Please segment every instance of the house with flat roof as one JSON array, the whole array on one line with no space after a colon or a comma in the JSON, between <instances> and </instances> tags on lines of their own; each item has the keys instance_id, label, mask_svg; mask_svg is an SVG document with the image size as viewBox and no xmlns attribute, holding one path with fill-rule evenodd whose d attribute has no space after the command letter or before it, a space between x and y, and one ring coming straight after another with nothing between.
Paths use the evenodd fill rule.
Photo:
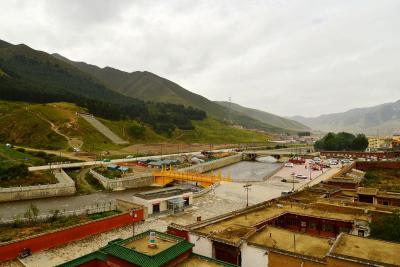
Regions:
<instances>
[{"instance_id":1,"label":"house with flat roof","mask_svg":"<svg viewBox=\"0 0 400 267\"><path fill-rule=\"evenodd\" d=\"M160 189L137 193L133 195L132 200L133 203L138 204L144 207L148 215L150 215L169 212L174 214L181 212L185 209L189 207L193 204L193 192L189 188L173 187L168 187L164 188L160 188Z\"/></svg>"}]
</instances>

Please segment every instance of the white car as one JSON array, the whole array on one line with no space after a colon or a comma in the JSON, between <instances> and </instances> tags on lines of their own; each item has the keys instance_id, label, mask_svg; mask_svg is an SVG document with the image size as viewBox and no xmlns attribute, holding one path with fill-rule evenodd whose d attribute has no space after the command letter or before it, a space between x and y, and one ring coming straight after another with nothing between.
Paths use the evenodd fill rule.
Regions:
<instances>
[{"instance_id":1,"label":"white car","mask_svg":"<svg viewBox=\"0 0 400 267\"><path fill-rule=\"evenodd\" d=\"M307 179L308 177L306 175L300 174L298 174L294 177L301 179Z\"/></svg>"},{"instance_id":2,"label":"white car","mask_svg":"<svg viewBox=\"0 0 400 267\"><path fill-rule=\"evenodd\" d=\"M126 159L132 159L134 157L132 155L128 155L127 157L126 155Z\"/></svg>"},{"instance_id":3,"label":"white car","mask_svg":"<svg viewBox=\"0 0 400 267\"><path fill-rule=\"evenodd\" d=\"M284 166L287 167L294 167L294 164L290 162L287 163L286 162Z\"/></svg>"}]
</instances>

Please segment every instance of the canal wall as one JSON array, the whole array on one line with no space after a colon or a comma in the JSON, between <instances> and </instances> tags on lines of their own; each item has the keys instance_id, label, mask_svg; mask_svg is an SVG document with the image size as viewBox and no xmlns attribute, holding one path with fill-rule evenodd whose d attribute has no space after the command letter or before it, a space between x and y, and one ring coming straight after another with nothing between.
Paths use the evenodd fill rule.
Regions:
<instances>
[{"instance_id":1,"label":"canal wall","mask_svg":"<svg viewBox=\"0 0 400 267\"><path fill-rule=\"evenodd\" d=\"M114 190L122 190L130 188L136 188L150 186L153 184L153 177L151 173L130 176L122 178L114 179L110 179L91 169L89 172L96 179L107 189ZM235 154L235 155L204 163L199 164L177 170L181 172L203 173L220 168L242 161L242 154Z\"/></svg>"},{"instance_id":2,"label":"canal wall","mask_svg":"<svg viewBox=\"0 0 400 267\"><path fill-rule=\"evenodd\" d=\"M114 179L110 179L91 169L89 172L92 176L100 182L106 189L115 190L122 190L132 188L136 188L150 186L153 182L153 176L149 173L137 175L129 176L122 178Z\"/></svg>"},{"instance_id":3,"label":"canal wall","mask_svg":"<svg viewBox=\"0 0 400 267\"><path fill-rule=\"evenodd\" d=\"M76 190L74 181L61 169L53 172L59 183L53 184L44 185L28 186L17 187L5 188L0 188L0 202L14 201L21 200L33 199L60 196L66 196L75 194Z\"/></svg>"},{"instance_id":4,"label":"canal wall","mask_svg":"<svg viewBox=\"0 0 400 267\"><path fill-rule=\"evenodd\" d=\"M224 167L241 161L242 159L242 155L241 153L223 158L217 160L211 161L205 163L199 164L184 168L177 170L180 172L189 172L202 173L210 171Z\"/></svg>"}]
</instances>

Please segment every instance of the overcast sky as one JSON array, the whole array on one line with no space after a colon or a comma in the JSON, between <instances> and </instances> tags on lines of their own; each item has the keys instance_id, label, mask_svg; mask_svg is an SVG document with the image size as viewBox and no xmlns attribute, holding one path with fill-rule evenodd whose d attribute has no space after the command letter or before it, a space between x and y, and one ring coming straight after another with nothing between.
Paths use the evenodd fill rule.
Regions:
<instances>
[{"instance_id":1,"label":"overcast sky","mask_svg":"<svg viewBox=\"0 0 400 267\"><path fill-rule=\"evenodd\" d=\"M374 0L295 1L191 0L180 1L84 0L53 0L15 1L1 0L0 13L0 39L16 44L24 43L36 49L52 53L57 52L73 60L82 61L103 67L110 66L127 71L147 70L176 82L187 89L213 100L227 100L231 96L233 102L282 115L302 115L313 116L325 113L340 112L351 108L369 106L400 99L400 1Z\"/></svg>"}]
</instances>

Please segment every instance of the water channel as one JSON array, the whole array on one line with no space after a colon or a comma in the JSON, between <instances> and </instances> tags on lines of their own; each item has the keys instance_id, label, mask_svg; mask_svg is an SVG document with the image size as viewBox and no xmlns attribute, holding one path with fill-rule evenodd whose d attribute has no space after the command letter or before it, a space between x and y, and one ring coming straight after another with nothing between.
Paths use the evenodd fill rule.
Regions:
<instances>
[{"instance_id":1,"label":"water channel","mask_svg":"<svg viewBox=\"0 0 400 267\"><path fill-rule=\"evenodd\" d=\"M213 171L214 174L221 172L223 176L231 176L233 181L238 182L247 182L245 181L259 182L264 181L265 178L270 176L272 173L282 166L282 163L271 162L249 161L240 161L240 162L230 165L223 167Z\"/></svg>"}]
</instances>

